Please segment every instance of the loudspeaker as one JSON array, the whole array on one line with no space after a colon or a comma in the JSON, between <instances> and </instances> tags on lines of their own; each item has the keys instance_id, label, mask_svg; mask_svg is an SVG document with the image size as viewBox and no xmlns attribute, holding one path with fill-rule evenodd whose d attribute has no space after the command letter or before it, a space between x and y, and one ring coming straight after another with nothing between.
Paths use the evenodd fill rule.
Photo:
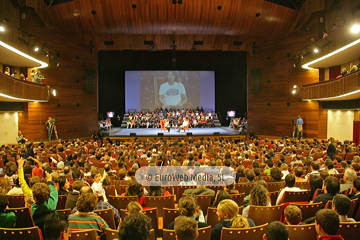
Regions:
<instances>
[{"instance_id":1,"label":"loudspeaker","mask_svg":"<svg viewBox=\"0 0 360 240\"><path fill-rule=\"evenodd\" d=\"M186 136L192 136L192 132L188 132L187 134L186 132Z\"/></svg>"},{"instance_id":2,"label":"loudspeaker","mask_svg":"<svg viewBox=\"0 0 360 240\"><path fill-rule=\"evenodd\" d=\"M156 135L160 136L164 136L164 133L159 133Z\"/></svg>"},{"instance_id":3,"label":"loudspeaker","mask_svg":"<svg viewBox=\"0 0 360 240\"><path fill-rule=\"evenodd\" d=\"M137 134L135 133L130 133L130 136L137 136Z\"/></svg>"},{"instance_id":4,"label":"loudspeaker","mask_svg":"<svg viewBox=\"0 0 360 240\"><path fill-rule=\"evenodd\" d=\"M213 135L220 135L220 132L214 132Z\"/></svg>"},{"instance_id":5,"label":"loudspeaker","mask_svg":"<svg viewBox=\"0 0 360 240\"><path fill-rule=\"evenodd\" d=\"M95 94L95 85L96 73L94 69L87 69L86 72L86 93L91 94Z\"/></svg>"},{"instance_id":6,"label":"loudspeaker","mask_svg":"<svg viewBox=\"0 0 360 240\"><path fill-rule=\"evenodd\" d=\"M254 70L250 70L250 86L251 94L258 94L260 91L260 70L256 69L252 69Z\"/></svg>"}]
</instances>

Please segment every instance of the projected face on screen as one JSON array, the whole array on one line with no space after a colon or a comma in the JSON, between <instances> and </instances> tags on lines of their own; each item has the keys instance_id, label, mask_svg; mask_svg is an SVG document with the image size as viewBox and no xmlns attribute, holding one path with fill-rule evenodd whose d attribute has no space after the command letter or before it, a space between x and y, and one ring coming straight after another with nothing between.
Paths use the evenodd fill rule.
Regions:
<instances>
[{"instance_id":1,"label":"projected face on screen","mask_svg":"<svg viewBox=\"0 0 360 240\"><path fill-rule=\"evenodd\" d=\"M125 71L125 104L126 110L133 109L139 110L144 109L152 110L156 108L194 109L198 107L215 110L215 86L214 71Z\"/></svg>"}]
</instances>

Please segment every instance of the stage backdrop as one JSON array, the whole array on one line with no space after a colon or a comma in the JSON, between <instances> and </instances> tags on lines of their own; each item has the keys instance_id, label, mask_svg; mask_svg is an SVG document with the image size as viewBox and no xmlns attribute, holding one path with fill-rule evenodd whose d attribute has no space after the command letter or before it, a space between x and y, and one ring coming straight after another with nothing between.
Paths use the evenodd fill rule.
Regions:
<instances>
[{"instance_id":1,"label":"stage backdrop","mask_svg":"<svg viewBox=\"0 0 360 240\"><path fill-rule=\"evenodd\" d=\"M226 112L230 110L236 110L236 117L244 117L247 110L247 61L245 52L225 52L213 51L209 52L203 51L180 51L176 52L176 69L172 60L172 51L103 51L98 54L99 62L99 107L100 115L105 116L106 112L115 111L116 117L119 113L121 117L125 111L125 71L140 71L138 70L159 71L214 71L215 75L215 107L214 111L219 114L220 120L223 125L227 125ZM210 100L214 96L209 96Z\"/></svg>"}]
</instances>

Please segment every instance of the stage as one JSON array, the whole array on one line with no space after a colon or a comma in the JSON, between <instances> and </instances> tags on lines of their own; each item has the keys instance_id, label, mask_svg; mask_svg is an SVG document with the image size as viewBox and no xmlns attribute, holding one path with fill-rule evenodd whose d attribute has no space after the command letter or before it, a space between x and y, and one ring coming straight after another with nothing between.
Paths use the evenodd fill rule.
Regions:
<instances>
[{"instance_id":1,"label":"stage","mask_svg":"<svg viewBox=\"0 0 360 240\"><path fill-rule=\"evenodd\" d=\"M104 131L105 135L112 138L121 137L149 137L149 136L153 137L157 137L159 133L163 133L159 136L170 137L182 137L191 135L199 137L202 136L240 136L239 132L238 130L234 130L228 127L216 127L212 128L190 128L184 132L183 130L179 132L174 128L169 131L163 131L159 128L114 128L108 131ZM243 135L244 138L247 135Z\"/></svg>"}]
</instances>

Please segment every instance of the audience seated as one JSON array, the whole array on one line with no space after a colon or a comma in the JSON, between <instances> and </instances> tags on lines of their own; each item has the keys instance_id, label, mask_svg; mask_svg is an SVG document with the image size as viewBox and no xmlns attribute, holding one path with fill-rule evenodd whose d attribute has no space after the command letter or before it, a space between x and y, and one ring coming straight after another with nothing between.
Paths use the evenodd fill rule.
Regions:
<instances>
[{"instance_id":1,"label":"audience seated","mask_svg":"<svg viewBox=\"0 0 360 240\"><path fill-rule=\"evenodd\" d=\"M357 177L356 173L353 169L347 168L344 173L343 179L344 181L344 183L341 183L340 186L340 193L342 193L346 190L352 187L352 183L355 178Z\"/></svg>"},{"instance_id":2,"label":"audience seated","mask_svg":"<svg viewBox=\"0 0 360 240\"><path fill-rule=\"evenodd\" d=\"M320 240L343 240L343 239L340 235L336 235L339 227L340 221L337 213L334 211L330 209L321 209L316 213L315 220L315 228L317 233L319 237L317 238Z\"/></svg>"},{"instance_id":3,"label":"audience seated","mask_svg":"<svg viewBox=\"0 0 360 240\"><path fill-rule=\"evenodd\" d=\"M198 219L197 224L199 228L207 227L208 226L205 222L204 216L197 202L195 197L189 195L181 198L180 198L178 206L178 212L180 216L184 216L189 217L196 219ZM171 222L168 227L168 229L174 229L174 222Z\"/></svg>"},{"instance_id":4,"label":"audience seated","mask_svg":"<svg viewBox=\"0 0 360 240\"><path fill-rule=\"evenodd\" d=\"M72 208L76 207L76 203L78 198L79 197L81 188L84 186L83 182L79 180L78 180L72 183L72 191L68 194L65 206L65 209L74 209Z\"/></svg>"},{"instance_id":5,"label":"audience seated","mask_svg":"<svg viewBox=\"0 0 360 240\"><path fill-rule=\"evenodd\" d=\"M126 188L126 192L121 194L121 196L138 196L138 201L140 205L144 207L145 205L145 199L144 190L141 184L140 184L134 179L132 179L128 184Z\"/></svg>"},{"instance_id":6,"label":"audience seated","mask_svg":"<svg viewBox=\"0 0 360 240\"><path fill-rule=\"evenodd\" d=\"M47 215L45 219L44 230L44 236L45 240L63 240L61 239L68 240L69 238L69 231L68 227L69 227L67 215L59 213L55 212L57 213L52 213Z\"/></svg>"},{"instance_id":7,"label":"audience seated","mask_svg":"<svg viewBox=\"0 0 360 240\"><path fill-rule=\"evenodd\" d=\"M350 209L351 205L351 200L346 196L341 194L337 194L339 195L334 196L333 200L332 209L333 210L339 214L339 218L340 222L356 222L355 219L351 218L348 218L347 215Z\"/></svg>"},{"instance_id":8,"label":"audience seated","mask_svg":"<svg viewBox=\"0 0 360 240\"><path fill-rule=\"evenodd\" d=\"M148 240L150 237L151 223L151 219L147 216L141 213L133 213L135 214L128 215L124 220L120 226L119 233L119 238L122 240L130 240L134 239L139 240Z\"/></svg>"},{"instance_id":9,"label":"audience seated","mask_svg":"<svg viewBox=\"0 0 360 240\"><path fill-rule=\"evenodd\" d=\"M233 222L238 216L238 210L239 212L238 205L233 200L229 199L225 199L218 204L217 211L216 213L220 221L220 223L216 224L212 230L211 235L211 240L220 240L221 232L222 228L225 227L229 228L231 227ZM253 227L256 225L255 224L251 219L247 219L249 227Z\"/></svg>"},{"instance_id":10,"label":"audience seated","mask_svg":"<svg viewBox=\"0 0 360 240\"><path fill-rule=\"evenodd\" d=\"M266 230L266 234L263 235L263 240L288 240L288 236L289 234L288 230L284 224L279 221L275 221L273 222L272 222L268 225Z\"/></svg>"},{"instance_id":11,"label":"audience seated","mask_svg":"<svg viewBox=\"0 0 360 240\"><path fill-rule=\"evenodd\" d=\"M354 217L359 208L360 204L360 177L356 177L353 181L352 187L349 194L347 195L351 200L356 199L358 199L357 204L354 211Z\"/></svg>"},{"instance_id":12,"label":"audience seated","mask_svg":"<svg viewBox=\"0 0 360 240\"><path fill-rule=\"evenodd\" d=\"M80 195L78 200L76 204L77 211L75 214L71 214L68 219L69 221L69 231L78 231L91 229L95 229L98 237L100 237L105 234L106 229L109 228L108 224L99 216L93 212L95 209L97 202L97 196L93 193L86 192Z\"/></svg>"},{"instance_id":13,"label":"audience seated","mask_svg":"<svg viewBox=\"0 0 360 240\"><path fill-rule=\"evenodd\" d=\"M302 218L302 213L300 209L296 206L292 205L288 205L285 209L284 211L285 223L289 225L297 225L301 224Z\"/></svg>"},{"instance_id":14,"label":"audience seated","mask_svg":"<svg viewBox=\"0 0 360 240\"><path fill-rule=\"evenodd\" d=\"M196 221L193 218L184 216L180 216L175 219L174 229L175 229L176 240L195 240L199 234L198 231L198 225Z\"/></svg>"},{"instance_id":15,"label":"audience seated","mask_svg":"<svg viewBox=\"0 0 360 240\"><path fill-rule=\"evenodd\" d=\"M33 198L35 202L31 206L32 217L35 225L39 227L43 231L44 222L44 218L47 214L55 212L58 200L58 193L55 188L53 184L51 175L47 172L45 172L46 176L45 179L46 183L36 183L32 188Z\"/></svg>"},{"instance_id":16,"label":"audience seated","mask_svg":"<svg viewBox=\"0 0 360 240\"><path fill-rule=\"evenodd\" d=\"M17 217L14 212L10 212L6 210L8 206L8 199L6 195L2 194L0 194L0 228L13 228L17 225L16 224Z\"/></svg>"},{"instance_id":17,"label":"audience seated","mask_svg":"<svg viewBox=\"0 0 360 240\"><path fill-rule=\"evenodd\" d=\"M211 195L212 199L211 198L211 202L213 202L215 197L215 191L211 189L204 187L206 186L206 182L202 180L206 179L205 174L203 173L200 174L198 174L197 177L200 181L197 181L197 187L195 188L186 189L184 192L186 194L203 195Z\"/></svg>"},{"instance_id":18,"label":"audience seated","mask_svg":"<svg viewBox=\"0 0 360 240\"><path fill-rule=\"evenodd\" d=\"M319 194L321 195L316 196L313 202L316 203L322 202L322 207L324 207L326 203L330 200L332 200L334 196L338 193L340 189L340 185L338 179L334 177L328 176L324 181L323 186L324 194Z\"/></svg>"},{"instance_id":19,"label":"audience seated","mask_svg":"<svg viewBox=\"0 0 360 240\"><path fill-rule=\"evenodd\" d=\"M249 204L248 206L243 209L243 211L242 216L247 217L248 217L248 214L250 206L249 205L257 206L271 206L271 202L269 193L267 189L262 185L260 184L255 185L250 192Z\"/></svg>"},{"instance_id":20,"label":"audience seated","mask_svg":"<svg viewBox=\"0 0 360 240\"><path fill-rule=\"evenodd\" d=\"M286 187L280 190L278 196L277 200L276 201L276 205L278 205L282 203L283 201L283 197L285 192L289 191L290 192L298 192L303 191L303 190L297 187L295 187L295 176L291 174L288 174L285 179L285 181Z\"/></svg>"}]
</instances>

